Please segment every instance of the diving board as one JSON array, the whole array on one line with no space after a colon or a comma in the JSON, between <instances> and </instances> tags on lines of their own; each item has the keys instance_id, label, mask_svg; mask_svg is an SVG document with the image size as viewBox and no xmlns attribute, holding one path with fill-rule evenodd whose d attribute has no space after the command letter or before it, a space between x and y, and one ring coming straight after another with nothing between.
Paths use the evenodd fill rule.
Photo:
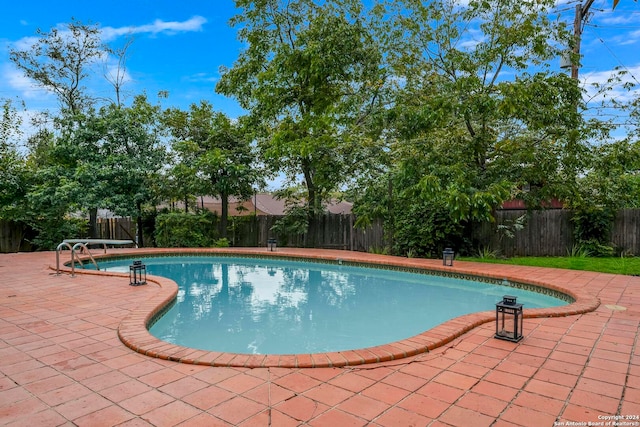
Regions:
<instances>
[{"instance_id":1,"label":"diving board","mask_svg":"<svg viewBox=\"0 0 640 427\"><path fill-rule=\"evenodd\" d=\"M137 248L137 244L132 240L103 239L94 239L89 238L85 239L67 239L63 240L63 243L67 243L73 245L78 243L82 243L85 245L102 245L106 254L107 245L115 246L128 245L135 245Z\"/></svg>"}]
</instances>

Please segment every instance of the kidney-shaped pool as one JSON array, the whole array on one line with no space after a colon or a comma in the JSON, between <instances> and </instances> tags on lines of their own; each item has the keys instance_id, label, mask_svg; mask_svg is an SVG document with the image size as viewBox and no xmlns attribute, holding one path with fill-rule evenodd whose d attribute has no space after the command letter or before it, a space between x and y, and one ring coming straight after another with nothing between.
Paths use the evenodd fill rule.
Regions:
<instances>
[{"instance_id":1,"label":"kidney-shaped pool","mask_svg":"<svg viewBox=\"0 0 640 427\"><path fill-rule=\"evenodd\" d=\"M423 332L460 315L495 309L495 304L506 294L513 295L527 308L555 307L568 304L566 300L532 291L487 282L384 269L279 259L266 259L220 256L142 257L148 274L166 277L176 282L179 288L175 304L152 322L149 332L160 339L177 345L204 350L249 354L291 354L328 352L370 347L405 339ZM128 272L131 260L100 261L100 270Z\"/></svg>"}]
</instances>

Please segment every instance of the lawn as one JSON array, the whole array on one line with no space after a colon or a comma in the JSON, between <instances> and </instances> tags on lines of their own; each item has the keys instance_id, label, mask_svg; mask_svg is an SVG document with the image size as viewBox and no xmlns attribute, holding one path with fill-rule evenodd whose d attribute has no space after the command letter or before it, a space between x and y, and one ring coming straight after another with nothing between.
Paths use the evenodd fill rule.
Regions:
<instances>
[{"instance_id":1,"label":"lawn","mask_svg":"<svg viewBox=\"0 0 640 427\"><path fill-rule=\"evenodd\" d=\"M640 275L640 257L609 257L605 258L593 257L517 257L505 259L495 258L459 257L458 260L520 265L559 268L592 271L608 273L631 275Z\"/></svg>"}]
</instances>

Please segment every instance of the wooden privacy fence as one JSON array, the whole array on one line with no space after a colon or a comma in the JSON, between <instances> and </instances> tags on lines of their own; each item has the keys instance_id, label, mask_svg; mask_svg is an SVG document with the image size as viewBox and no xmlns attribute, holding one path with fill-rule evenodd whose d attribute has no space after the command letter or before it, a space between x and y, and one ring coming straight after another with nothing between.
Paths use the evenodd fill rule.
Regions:
<instances>
[{"instance_id":1,"label":"wooden privacy fence","mask_svg":"<svg viewBox=\"0 0 640 427\"><path fill-rule=\"evenodd\" d=\"M30 230L24 225L10 221L0 220L0 253L13 253L21 251L31 251L31 246L27 240L27 236L31 230Z\"/></svg>"},{"instance_id":2,"label":"wooden privacy fence","mask_svg":"<svg viewBox=\"0 0 640 427\"><path fill-rule=\"evenodd\" d=\"M135 222L129 217L122 218L98 218L97 223L98 234L97 238L103 239L124 240L135 240L136 233L135 232Z\"/></svg>"},{"instance_id":3,"label":"wooden privacy fence","mask_svg":"<svg viewBox=\"0 0 640 427\"><path fill-rule=\"evenodd\" d=\"M507 257L520 256L566 256L571 250L575 243L573 233L574 227L571 221L572 211L563 209L555 209L528 212L524 210L502 210L495 212L496 223L473 224L472 239L477 246L487 248ZM640 209L625 209L618 211L612 229L610 243L619 252L631 255L640 255ZM511 226L516 219L524 214L526 217L523 230L515 231L512 239L497 231L498 225Z\"/></svg>"},{"instance_id":4,"label":"wooden privacy fence","mask_svg":"<svg viewBox=\"0 0 640 427\"><path fill-rule=\"evenodd\" d=\"M382 222L378 221L366 229L354 228L355 217L353 215L327 214L320 218L317 231L318 235L318 247L329 249L339 249L359 251L368 251L373 248L382 248L384 244ZM278 234L271 231L276 222L283 217L280 216L256 216L235 221L231 220L231 230L228 237L234 246L266 246L269 238L276 238L278 246L287 246L302 247L307 246L307 236L303 234Z\"/></svg>"},{"instance_id":5,"label":"wooden privacy fence","mask_svg":"<svg viewBox=\"0 0 640 427\"><path fill-rule=\"evenodd\" d=\"M495 215L496 222L476 224L472 226L470 237L476 249L486 248L508 257L517 256L565 256L574 245L573 226L571 220L571 211L560 209L528 212L523 210L498 210ZM318 247L350 250L367 252L381 249L386 245L382 221L374 222L369 228L361 229L352 227L356 218L351 215L327 214L322 218L318 227ZM270 216L259 216L239 219L230 218L229 238L234 246L266 246L268 238L275 237L279 246L306 246L306 235L276 235L271 231L273 226L280 217ZM640 209L625 209L618 212L614 222L611 237L611 243L618 251L632 255L640 255ZM24 226L14 223L0 220L0 252L13 252L31 250ZM129 218L98 219L99 238L108 239L135 239L135 223ZM523 230L514 231L514 237L510 238L497 231L499 225L510 226L520 215L527 215Z\"/></svg>"}]
</instances>

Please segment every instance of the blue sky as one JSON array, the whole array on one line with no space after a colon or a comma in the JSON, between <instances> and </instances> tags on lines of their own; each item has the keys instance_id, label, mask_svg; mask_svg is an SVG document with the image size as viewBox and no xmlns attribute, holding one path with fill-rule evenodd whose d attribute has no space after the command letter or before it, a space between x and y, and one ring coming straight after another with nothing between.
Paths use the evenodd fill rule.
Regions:
<instances>
[{"instance_id":1,"label":"blue sky","mask_svg":"<svg viewBox=\"0 0 640 427\"><path fill-rule=\"evenodd\" d=\"M69 22L74 18L84 23L98 23L103 31L103 38L113 46L122 46L128 34L134 38L127 63L129 81L125 86L125 93L132 95L145 91L153 103L159 90L169 91L169 100L163 100L161 104L187 108L189 104L208 99L216 108L235 118L242 113L235 101L215 94L214 89L221 65L232 66L241 48L234 29L229 27L228 21L236 12L233 0L128 0L93 1L81 0L64 0L56 1L30 0L24 3L15 0L4 5L0 18L0 98L22 98L30 111L56 107L54 96L36 87L27 81L9 60L9 49L30 44L38 28L46 31ZM614 66L621 66L629 72L628 81L637 83L640 77L640 4L629 0L621 0L616 10L612 11L612 0L596 0L591 9L593 13L583 33L582 51L584 55L581 79L588 83L606 80ZM562 20L569 23L573 21L575 1L557 5ZM93 89L107 97L113 94L100 78L93 81ZM616 96L629 97L621 91Z\"/></svg>"},{"instance_id":2,"label":"blue sky","mask_svg":"<svg viewBox=\"0 0 640 427\"><path fill-rule=\"evenodd\" d=\"M232 117L242 114L235 101L217 95L214 91L215 84L219 76L218 70L221 65L231 66L236 58L241 46L237 40L235 30L229 27L228 21L235 13L234 1L228 0L214 0L210 1L184 0L179 2L163 0L111 0L107 1L63 0L58 2L35 0L24 2L11 2L16 6L4 5L0 18L0 98L21 97L27 102L27 108L41 109L56 103L52 95L33 87L9 60L9 49L29 45L38 28L48 32L51 28L63 25L74 18L83 23L99 24L104 38L111 46L118 47L123 46L128 36L135 39L128 51L128 59L126 65L129 81L124 87L125 93L132 95L145 91L153 102L160 90L169 91L169 99L163 101L163 105L175 105L187 108L189 104L205 99L211 101L216 109L225 111ZM108 96L114 95L104 84L102 74L91 82Z\"/></svg>"}]
</instances>

